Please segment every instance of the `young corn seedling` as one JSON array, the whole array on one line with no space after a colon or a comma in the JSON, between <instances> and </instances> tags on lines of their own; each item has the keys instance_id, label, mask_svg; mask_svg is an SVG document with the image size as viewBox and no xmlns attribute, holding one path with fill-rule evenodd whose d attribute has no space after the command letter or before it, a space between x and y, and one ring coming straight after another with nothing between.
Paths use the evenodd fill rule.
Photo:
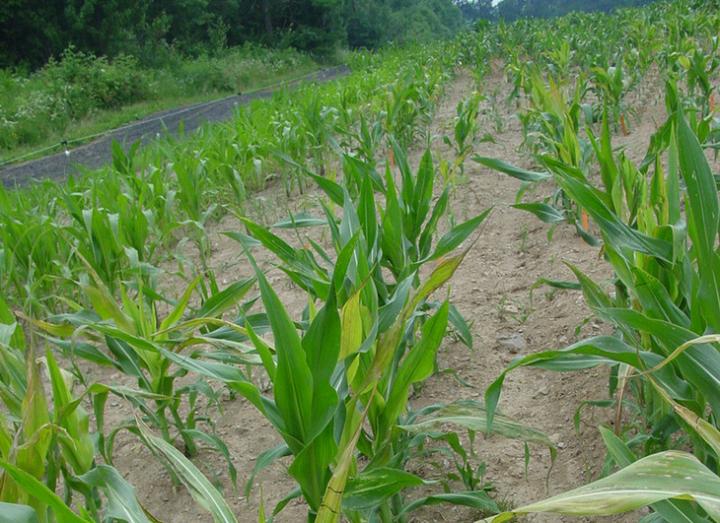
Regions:
<instances>
[{"instance_id":1,"label":"young corn seedling","mask_svg":"<svg viewBox=\"0 0 720 523\"><path fill-rule=\"evenodd\" d=\"M456 110L456 115L453 137L453 142L448 136L444 136L443 140L448 146L453 148L455 155L455 159L453 163L445 167L443 175L446 183L453 185L457 183L457 177L464 180L464 165L467 158L472 152L473 148L473 143L478 134L477 121L480 103L483 99L482 95L476 92L467 99L458 103Z\"/></svg>"}]
</instances>

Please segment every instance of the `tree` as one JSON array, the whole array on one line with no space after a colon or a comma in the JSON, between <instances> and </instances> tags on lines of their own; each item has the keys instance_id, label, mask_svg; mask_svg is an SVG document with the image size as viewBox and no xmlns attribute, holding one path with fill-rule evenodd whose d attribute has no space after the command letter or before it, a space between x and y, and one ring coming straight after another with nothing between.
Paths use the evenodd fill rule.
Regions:
<instances>
[{"instance_id":1,"label":"tree","mask_svg":"<svg viewBox=\"0 0 720 523\"><path fill-rule=\"evenodd\" d=\"M525 17L547 17L560 16L573 11L608 11L617 8L638 6L646 4L653 0L504 0L497 6L498 16L504 19L509 20Z\"/></svg>"},{"instance_id":2,"label":"tree","mask_svg":"<svg viewBox=\"0 0 720 523\"><path fill-rule=\"evenodd\" d=\"M472 21L480 19L491 19L495 18L495 10L492 4L492 0L457 0L456 4L465 18Z\"/></svg>"}]
</instances>

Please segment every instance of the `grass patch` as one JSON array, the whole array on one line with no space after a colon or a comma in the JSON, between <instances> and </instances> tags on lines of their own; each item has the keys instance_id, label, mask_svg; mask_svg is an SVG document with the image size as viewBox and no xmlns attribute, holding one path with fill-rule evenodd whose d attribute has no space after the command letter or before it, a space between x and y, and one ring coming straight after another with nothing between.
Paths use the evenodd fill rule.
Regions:
<instances>
[{"instance_id":1,"label":"grass patch","mask_svg":"<svg viewBox=\"0 0 720 523\"><path fill-rule=\"evenodd\" d=\"M219 56L205 56L194 59L176 58L160 69L144 69L132 57L122 56L113 60L68 50L59 61L52 61L42 69L28 76L0 70L0 164L43 155L62 148L62 142L82 140L164 110L207 101L240 92L246 92L298 77L318 68L318 64L309 57L293 50L271 50L251 45L227 50Z\"/></svg>"}]
</instances>

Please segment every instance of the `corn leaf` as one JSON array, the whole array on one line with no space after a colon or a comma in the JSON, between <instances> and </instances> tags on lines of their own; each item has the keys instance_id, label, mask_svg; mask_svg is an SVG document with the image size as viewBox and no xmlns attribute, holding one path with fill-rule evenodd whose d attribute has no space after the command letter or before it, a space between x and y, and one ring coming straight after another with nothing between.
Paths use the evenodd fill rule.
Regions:
<instances>
[{"instance_id":1,"label":"corn leaf","mask_svg":"<svg viewBox=\"0 0 720 523\"><path fill-rule=\"evenodd\" d=\"M470 491L466 492L455 492L435 494L418 499L407 504L402 510L401 514L406 514L425 506L441 504L449 504L465 506L484 511L486 513L490 513L499 511L497 504L485 491Z\"/></svg>"},{"instance_id":2,"label":"corn leaf","mask_svg":"<svg viewBox=\"0 0 720 523\"><path fill-rule=\"evenodd\" d=\"M115 468L101 464L76 479L88 486L100 489L105 496L108 504L105 513L106 518L115 519L129 523L151 523L137 499L135 490L122 476Z\"/></svg>"},{"instance_id":3,"label":"corn leaf","mask_svg":"<svg viewBox=\"0 0 720 523\"><path fill-rule=\"evenodd\" d=\"M151 450L163 458L164 462L172 469L178 478L185 486L195 501L211 514L215 523L237 523L235 516L223 497L198 468L172 445L161 438L154 435L142 421L136 420L141 436Z\"/></svg>"},{"instance_id":4,"label":"corn leaf","mask_svg":"<svg viewBox=\"0 0 720 523\"><path fill-rule=\"evenodd\" d=\"M487 409L479 402L468 400L460 400L449 404L427 407L418 413L418 419L411 424L398 426L403 430L416 434L441 431L445 425L455 425L471 431L489 434L494 433L504 437L542 445L550 449L554 456L555 446L546 434L499 414L495 415L491 432L487 428Z\"/></svg>"},{"instance_id":5,"label":"corn leaf","mask_svg":"<svg viewBox=\"0 0 720 523\"><path fill-rule=\"evenodd\" d=\"M500 523L512 519L515 515L535 513L553 513L580 516L597 516L617 514L634 510L660 501L677 499L694 501L701 507L716 521L720 521L720 477L714 474L690 454L677 451L665 451L644 458L607 477L584 486L545 500L521 507L483 520L488 523Z\"/></svg>"},{"instance_id":6,"label":"corn leaf","mask_svg":"<svg viewBox=\"0 0 720 523\"><path fill-rule=\"evenodd\" d=\"M477 216L458 225L441 237L437 244L434 252L429 260L436 260L451 252L470 236L477 228L481 224L482 224L489 215L492 210L492 208L486 210Z\"/></svg>"},{"instance_id":7,"label":"corn leaf","mask_svg":"<svg viewBox=\"0 0 720 523\"><path fill-rule=\"evenodd\" d=\"M532 213L538 218L545 223L552 224L566 222L566 216L556 208L544 203L519 203L511 206L514 208Z\"/></svg>"},{"instance_id":8,"label":"corn leaf","mask_svg":"<svg viewBox=\"0 0 720 523\"><path fill-rule=\"evenodd\" d=\"M82 518L71 510L62 500L43 483L27 472L11 464L4 461L0 461L0 466L21 488L50 509L54 513L57 523L92 523L92 520Z\"/></svg>"},{"instance_id":9,"label":"corn leaf","mask_svg":"<svg viewBox=\"0 0 720 523\"><path fill-rule=\"evenodd\" d=\"M31 506L16 504L12 503L0 502L0 523L40 523L36 512Z\"/></svg>"},{"instance_id":10,"label":"corn leaf","mask_svg":"<svg viewBox=\"0 0 720 523\"><path fill-rule=\"evenodd\" d=\"M651 507L661 516L660 521L665 521L669 523L708 523L707 519L699 515L696 510L689 501L681 500L665 500L652 504ZM604 427L600 427L600 431L604 442L613 460L622 468L628 466L638 459L622 440L611 431Z\"/></svg>"},{"instance_id":11,"label":"corn leaf","mask_svg":"<svg viewBox=\"0 0 720 523\"><path fill-rule=\"evenodd\" d=\"M686 186L687 202L687 212L689 223L689 232L693 242L693 246L697 251L699 276L700 274L699 297L702 303L702 315L715 331L720 331L720 258L716 251L720 212L716 184L706 158L697 138L685 121L682 111L678 111L677 120L677 148L679 152L680 171Z\"/></svg>"},{"instance_id":12,"label":"corn leaf","mask_svg":"<svg viewBox=\"0 0 720 523\"><path fill-rule=\"evenodd\" d=\"M548 173L529 171L509 164L501 160L475 155L473 158L474 161L489 168L500 172L525 182L536 182L548 179L551 177Z\"/></svg>"},{"instance_id":13,"label":"corn leaf","mask_svg":"<svg viewBox=\"0 0 720 523\"><path fill-rule=\"evenodd\" d=\"M343 509L356 510L360 511L372 509L403 489L425 485L430 483L417 476L406 471L387 467L382 467L362 472L348 481L342 503Z\"/></svg>"}]
</instances>

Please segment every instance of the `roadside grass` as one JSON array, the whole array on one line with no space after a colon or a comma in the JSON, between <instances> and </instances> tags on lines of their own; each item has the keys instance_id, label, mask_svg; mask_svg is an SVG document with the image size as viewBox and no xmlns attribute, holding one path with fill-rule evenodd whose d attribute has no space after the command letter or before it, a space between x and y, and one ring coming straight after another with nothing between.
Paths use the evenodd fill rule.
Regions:
<instances>
[{"instance_id":1,"label":"roadside grass","mask_svg":"<svg viewBox=\"0 0 720 523\"><path fill-rule=\"evenodd\" d=\"M160 69L145 69L129 56L110 61L70 50L62 58L29 75L4 70L0 72L0 166L60 151L65 143L88 141L98 134L170 109L213 100L237 93L253 91L294 79L318 69L322 66L308 56L292 50L272 50L253 47L227 49L217 57L204 56L193 59L176 58Z\"/></svg>"}]
</instances>

